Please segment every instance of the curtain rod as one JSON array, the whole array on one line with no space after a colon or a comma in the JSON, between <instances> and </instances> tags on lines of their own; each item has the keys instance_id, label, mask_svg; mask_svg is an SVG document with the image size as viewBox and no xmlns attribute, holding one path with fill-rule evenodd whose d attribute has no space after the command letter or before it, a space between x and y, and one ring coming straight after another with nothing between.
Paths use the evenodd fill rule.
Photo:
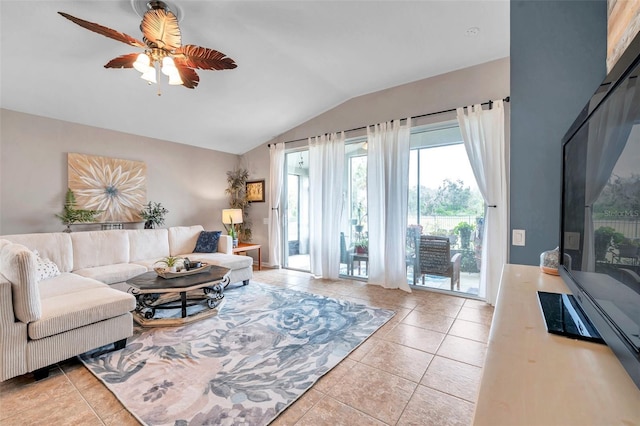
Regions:
<instances>
[{"instance_id":1,"label":"curtain rod","mask_svg":"<svg viewBox=\"0 0 640 426\"><path fill-rule=\"evenodd\" d=\"M455 112L458 108L449 109L435 112L428 113L412 117L410 118L414 119L451 112ZM362 126L355 128L351 129L337 132L335 133L344 132L346 133L365 129L369 126ZM302 138L300 139L292 140L284 142L285 144L303 141L307 140L309 138ZM480 104L481 106L488 105L491 110L493 103L491 100ZM503 98L503 102L510 102L510 96ZM268 149L272 144L267 144ZM400 120L406 120L405 118Z\"/></svg>"}]
</instances>

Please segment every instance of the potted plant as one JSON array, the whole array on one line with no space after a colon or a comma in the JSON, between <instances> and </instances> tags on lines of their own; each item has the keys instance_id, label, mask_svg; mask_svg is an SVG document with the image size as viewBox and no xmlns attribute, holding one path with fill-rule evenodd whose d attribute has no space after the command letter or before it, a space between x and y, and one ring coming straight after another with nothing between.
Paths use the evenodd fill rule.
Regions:
<instances>
[{"instance_id":1,"label":"potted plant","mask_svg":"<svg viewBox=\"0 0 640 426\"><path fill-rule=\"evenodd\" d=\"M365 212L363 215L364 207L363 209L362 203L358 203L357 209L357 217L353 219L352 218L352 222L355 226L355 231L356 233L360 233L364 230L363 220L367 215Z\"/></svg>"},{"instance_id":2,"label":"potted plant","mask_svg":"<svg viewBox=\"0 0 640 426\"><path fill-rule=\"evenodd\" d=\"M154 263L154 265L157 264L163 264L167 267L164 269L170 272L177 272L178 263L183 260L181 257L173 256L168 256Z\"/></svg>"},{"instance_id":3,"label":"potted plant","mask_svg":"<svg viewBox=\"0 0 640 426\"><path fill-rule=\"evenodd\" d=\"M76 223L91 223L96 221L95 216L103 212L102 210L77 209L77 202L75 198L75 195L69 187L65 197L65 202L62 214L56 214L56 217L62 220L63 224L68 225L64 232L71 232L70 225Z\"/></svg>"},{"instance_id":4,"label":"potted plant","mask_svg":"<svg viewBox=\"0 0 640 426\"><path fill-rule=\"evenodd\" d=\"M250 174L247 169L241 168L231 171L227 171L227 180L228 186L225 192L229 197L229 206L233 209L242 209L243 221L231 227L233 230L233 238L236 239L240 238L243 241L251 241L252 237L252 232L251 228L252 224L248 216L248 210L251 204L247 199L246 188L246 183Z\"/></svg>"},{"instance_id":5,"label":"potted plant","mask_svg":"<svg viewBox=\"0 0 640 426\"><path fill-rule=\"evenodd\" d=\"M223 226L224 226L228 234L232 239L232 245L234 248L238 246L238 232L236 228L239 224L234 224L232 215L229 215L229 221L230 223L228 227L223 221ZM224 215L224 210L223 213Z\"/></svg>"},{"instance_id":6,"label":"potted plant","mask_svg":"<svg viewBox=\"0 0 640 426\"><path fill-rule=\"evenodd\" d=\"M357 254L367 254L368 252L368 237L365 235L361 236L359 236L354 245L356 255Z\"/></svg>"},{"instance_id":7,"label":"potted plant","mask_svg":"<svg viewBox=\"0 0 640 426\"><path fill-rule=\"evenodd\" d=\"M164 224L164 217L169 211L159 203L149 201L139 213L141 218L145 221L144 228L147 229L154 229L156 225L160 225Z\"/></svg>"},{"instance_id":8,"label":"potted plant","mask_svg":"<svg viewBox=\"0 0 640 426\"><path fill-rule=\"evenodd\" d=\"M460 222L453 230L454 234L459 235L461 242L461 248L465 250L469 249L470 243L471 235L474 229L474 225L470 224L467 222Z\"/></svg>"}]
</instances>

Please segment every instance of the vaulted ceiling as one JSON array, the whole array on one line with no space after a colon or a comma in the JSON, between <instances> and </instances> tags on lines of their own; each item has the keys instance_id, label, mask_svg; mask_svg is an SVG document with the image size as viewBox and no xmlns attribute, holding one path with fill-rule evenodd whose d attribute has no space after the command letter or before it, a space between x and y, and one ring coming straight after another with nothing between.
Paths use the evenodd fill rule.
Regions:
<instances>
[{"instance_id":1,"label":"vaulted ceiling","mask_svg":"<svg viewBox=\"0 0 640 426\"><path fill-rule=\"evenodd\" d=\"M0 70L0 107L8 109L118 131L238 154L243 153L353 97L504 57L509 56L509 1L456 1L312 1L202 1L184 0L173 4L180 12L183 44L194 44L219 50L235 60L239 68L223 71L199 71L200 85L192 90L162 83L160 97L156 85L149 86L133 69L106 69L102 66L111 59L137 49L82 28L58 15L58 10L141 39L140 18L135 12L131 0L75 1L0 1ZM469 36L468 29L479 28L476 36Z\"/></svg>"}]
</instances>

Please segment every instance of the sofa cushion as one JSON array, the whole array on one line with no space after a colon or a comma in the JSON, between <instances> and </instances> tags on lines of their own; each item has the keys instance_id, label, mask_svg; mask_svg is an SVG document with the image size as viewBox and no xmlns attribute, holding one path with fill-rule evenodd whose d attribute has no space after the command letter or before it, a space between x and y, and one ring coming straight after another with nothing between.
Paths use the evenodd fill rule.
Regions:
<instances>
[{"instance_id":1,"label":"sofa cushion","mask_svg":"<svg viewBox=\"0 0 640 426\"><path fill-rule=\"evenodd\" d=\"M103 230L99 231L77 232L71 233L73 252L73 261L74 267L73 271L94 267L106 265L110 265L129 262L129 241L127 232L124 230Z\"/></svg>"},{"instance_id":2,"label":"sofa cushion","mask_svg":"<svg viewBox=\"0 0 640 426\"><path fill-rule=\"evenodd\" d=\"M32 250L37 250L41 257L50 259L57 265L61 272L68 272L72 271L74 267L73 260L73 249L70 234L59 232L57 233L43 233L21 234L3 236L2 238L8 239L14 243L21 244Z\"/></svg>"},{"instance_id":3,"label":"sofa cushion","mask_svg":"<svg viewBox=\"0 0 640 426\"><path fill-rule=\"evenodd\" d=\"M197 240L196 245L193 251L195 253L214 253L218 252L218 242L221 235L221 231L202 231L199 236Z\"/></svg>"},{"instance_id":4,"label":"sofa cushion","mask_svg":"<svg viewBox=\"0 0 640 426\"><path fill-rule=\"evenodd\" d=\"M36 256L36 277L37 281L41 281L55 276L60 275L60 271L57 265L49 259L40 257L38 250L32 250Z\"/></svg>"},{"instance_id":5,"label":"sofa cushion","mask_svg":"<svg viewBox=\"0 0 640 426\"><path fill-rule=\"evenodd\" d=\"M14 312L16 318L22 322L27 323L36 320L41 317L41 305L36 273L36 255L26 247L20 244L4 244L0 250L0 269L5 278L11 282Z\"/></svg>"},{"instance_id":6,"label":"sofa cushion","mask_svg":"<svg viewBox=\"0 0 640 426\"><path fill-rule=\"evenodd\" d=\"M105 284L101 282L78 275L74 273L62 273L55 277L44 280L38 283L38 286L41 300L67 294L73 289L73 291L81 291L99 288L104 288Z\"/></svg>"},{"instance_id":7,"label":"sofa cushion","mask_svg":"<svg viewBox=\"0 0 640 426\"><path fill-rule=\"evenodd\" d=\"M185 253L192 253L196 244L198 238L200 234L204 229L201 225L197 225L193 226L187 226L173 227L169 228L169 240L170 256L179 256Z\"/></svg>"},{"instance_id":8,"label":"sofa cushion","mask_svg":"<svg viewBox=\"0 0 640 426\"><path fill-rule=\"evenodd\" d=\"M167 229L138 229L134 230L127 230L129 238L130 250L130 257L129 261L133 262L155 258L160 259L169 256L169 238Z\"/></svg>"},{"instance_id":9,"label":"sofa cushion","mask_svg":"<svg viewBox=\"0 0 640 426\"><path fill-rule=\"evenodd\" d=\"M121 263L119 264L108 265L81 269L74 271L74 273L84 277L91 278L106 284L111 284L125 281L143 273L147 272L147 268L141 265L132 263Z\"/></svg>"},{"instance_id":10,"label":"sofa cushion","mask_svg":"<svg viewBox=\"0 0 640 426\"><path fill-rule=\"evenodd\" d=\"M158 267L162 267L165 265L157 263L159 260L163 258L164 257L159 257L161 258L155 258L139 260L138 260L134 262L131 262L144 267L148 270L146 271L150 271L154 270L154 268Z\"/></svg>"},{"instance_id":11,"label":"sofa cushion","mask_svg":"<svg viewBox=\"0 0 640 426\"><path fill-rule=\"evenodd\" d=\"M181 255L184 257L189 257L189 259L203 262L227 268L231 270L241 269L253 266L253 260L250 256L232 255L217 253L192 253L190 254Z\"/></svg>"},{"instance_id":12,"label":"sofa cushion","mask_svg":"<svg viewBox=\"0 0 640 426\"><path fill-rule=\"evenodd\" d=\"M46 297L42 297L42 316L37 321L31 322L28 326L28 334L31 339L40 339L122 315L135 309L135 298L130 294L113 289L107 285L73 274L63 274L63 275L43 281L41 287L46 285L56 291L46 294Z\"/></svg>"}]
</instances>

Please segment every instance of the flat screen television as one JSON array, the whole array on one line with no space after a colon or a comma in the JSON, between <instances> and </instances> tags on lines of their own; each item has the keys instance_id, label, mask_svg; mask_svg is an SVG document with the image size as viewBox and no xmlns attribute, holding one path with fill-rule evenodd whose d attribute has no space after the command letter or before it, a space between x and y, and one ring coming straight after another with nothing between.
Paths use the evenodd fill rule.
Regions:
<instances>
[{"instance_id":1,"label":"flat screen television","mask_svg":"<svg viewBox=\"0 0 640 426\"><path fill-rule=\"evenodd\" d=\"M628 52L625 61L615 68L589 102L563 139L563 157L560 250L561 254L560 274L574 296L578 304L606 343L611 348L635 383L640 389L640 77L640 35L634 42L632 51Z\"/></svg>"}]
</instances>

